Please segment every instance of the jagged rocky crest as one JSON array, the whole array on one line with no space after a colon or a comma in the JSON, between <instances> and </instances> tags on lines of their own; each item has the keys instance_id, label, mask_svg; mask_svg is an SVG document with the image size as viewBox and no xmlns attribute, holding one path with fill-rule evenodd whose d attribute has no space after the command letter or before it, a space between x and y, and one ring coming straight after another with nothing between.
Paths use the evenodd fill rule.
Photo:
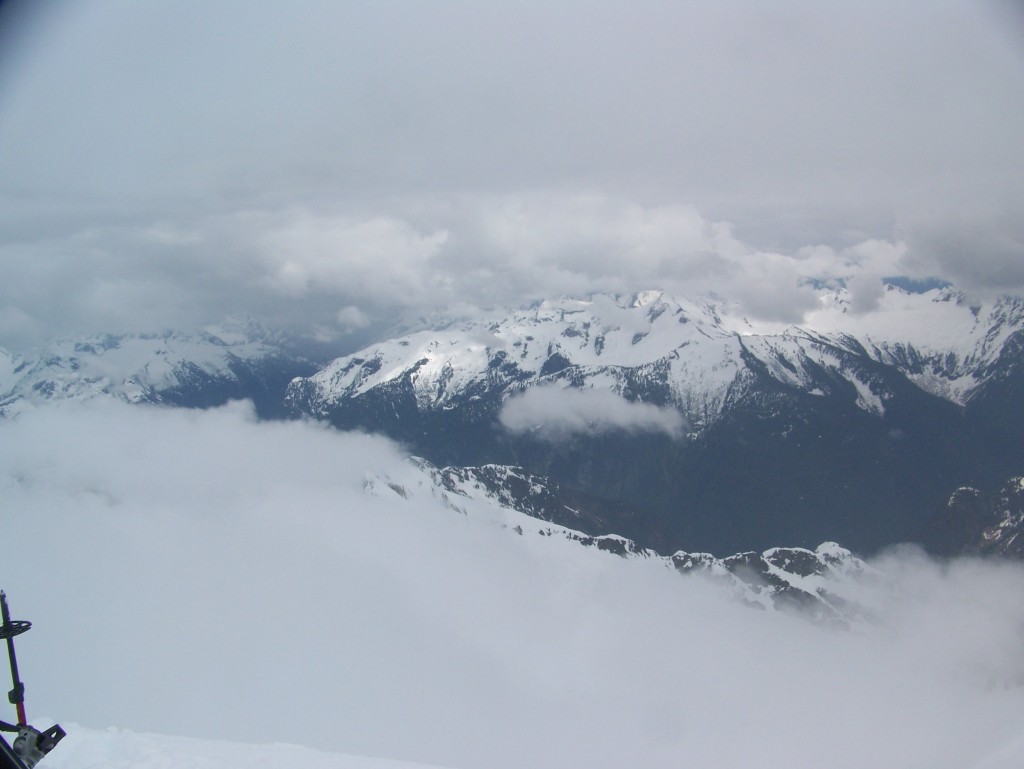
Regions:
<instances>
[{"instance_id":1,"label":"jagged rocky crest","mask_svg":"<svg viewBox=\"0 0 1024 769\"><path fill-rule=\"evenodd\" d=\"M413 504L420 493L440 498L450 509L463 515L488 518L503 528L523 537L553 537L620 557L659 563L686 577L710 579L735 598L754 608L796 612L813 621L842 626L873 620L871 610L857 600L857 582L874 574L870 566L837 543L826 542L814 549L777 547L761 552L746 552L722 558L706 553L676 552L667 556L616 534L589 534L572 527L573 522L602 529L608 523L569 505L579 500L549 481L514 467L438 468L418 457L410 462L410 472L401 477L378 476L365 479L364 488L370 494L392 494Z\"/></svg>"}]
</instances>

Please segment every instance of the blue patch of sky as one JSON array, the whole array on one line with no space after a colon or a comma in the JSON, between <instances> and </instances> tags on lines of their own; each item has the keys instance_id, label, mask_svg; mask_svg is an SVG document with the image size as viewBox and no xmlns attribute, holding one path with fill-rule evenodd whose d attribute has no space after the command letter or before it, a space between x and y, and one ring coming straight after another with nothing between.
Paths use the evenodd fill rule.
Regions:
<instances>
[{"instance_id":1,"label":"blue patch of sky","mask_svg":"<svg viewBox=\"0 0 1024 769\"><path fill-rule=\"evenodd\" d=\"M889 276L882 279L884 284L894 286L910 293L925 293L932 290L950 287L952 284L948 281L933 277L919 279L915 279L905 276Z\"/></svg>"}]
</instances>

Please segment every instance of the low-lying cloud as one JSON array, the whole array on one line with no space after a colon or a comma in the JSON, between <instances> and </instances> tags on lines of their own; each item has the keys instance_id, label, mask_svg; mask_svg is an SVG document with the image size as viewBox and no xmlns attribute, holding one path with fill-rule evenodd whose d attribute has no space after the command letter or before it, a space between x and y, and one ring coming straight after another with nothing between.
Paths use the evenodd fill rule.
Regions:
<instances>
[{"instance_id":1,"label":"low-lying cloud","mask_svg":"<svg viewBox=\"0 0 1024 769\"><path fill-rule=\"evenodd\" d=\"M509 431L515 433L527 433L542 440L559 441L577 434L591 434L615 430L636 433L664 433L674 438L681 437L685 422L679 412L674 409L641 402L630 401L609 390L567 388L555 385L531 388L507 399L499 414L500 423Z\"/></svg>"},{"instance_id":2,"label":"low-lying cloud","mask_svg":"<svg viewBox=\"0 0 1024 769\"><path fill-rule=\"evenodd\" d=\"M45 407L0 422L1 582L16 618L35 623L17 645L30 717L230 740L299 742L314 747L457 767L669 766L680 762L788 767L971 767L1018 737L1023 721L1024 570L1018 565L967 561L938 565L915 553L896 553L877 562L878 579L864 582L860 599L875 619L848 632L819 627L797 616L756 611L734 603L720 588L644 560L625 560L554 537L529 537L455 512L427 489L414 495L416 477L395 446L381 438L337 432L309 422L260 423L240 404L202 413L98 402ZM370 495L365 483L388 476Z\"/></svg>"}]
</instances>

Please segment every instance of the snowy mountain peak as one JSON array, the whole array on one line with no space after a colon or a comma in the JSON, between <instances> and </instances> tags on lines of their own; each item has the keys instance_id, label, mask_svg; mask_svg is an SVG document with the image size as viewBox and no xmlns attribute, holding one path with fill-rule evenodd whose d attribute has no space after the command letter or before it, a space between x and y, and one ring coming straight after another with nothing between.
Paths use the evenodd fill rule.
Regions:
<instances>
[{"instance_id":1,"label":"snowy mountain peak","mask_svg":"<svg viewBox=\"0 0 1024 769\"><path fill-rule=\"evenodd\" d=\"M634 307L644 307L655 302L661 298L663 294L663 292L659 290L648 290L639 292L636 294L632 303Z\"/></svg>"},{"instance_id":2,"label":"snowy mountain peak","mask_svg":"<svg viewBox=\"0 0 1024 769\"><path fill-rule=\"evenodd\" d=\"M173 331L149 334L99 335L79 340L61 340L33 358L0 353L0 414L9 416L42 401L87 399L100 396L112 396L129 402L172 403L180 405L213 405L228 398L259 397L259 392L246 392L247 382L262 391L266 384L254 381L262 377L281 379L280 389L294 376L313 372L315 366L284 351L272 341L274 336L257 324L237 322L207 329L193 336Z\"/></svg>"},{"instance_id":3,"label":"snowy mountain peak","mask_svg":"<svg viewBox=\"0 0 1024 769\"><path fill-rule=\"evenodd\" d=\"M636 380L657 381L657 400L678 406L693 424L722 409L728 391L741 381L741 372L754 366L784 385L819 395L836 390L836 383L843 380L855 389L857 405L870 413L884 414L888 388L869 370L881 363L929 393L961 405L981 385L1010 337L1024 328L1024 310L1019 300L1003 300L978 312L945 301L946 288L917 295L889 286L881 311L862 318L835 311L843 303L835 298L846 289L823 293L823 306L808 323L769 334L759 333L720 303L672 297L660 291L647 291L630 298L598 294L585 299L556 299L485 322L466 321L388 341L339 359L289 394L297 409L318 413L345 398L357 397L388 383L407 381L422 408L443 407L464 392L495 388L509 392L554 380L577 387L608 387L628 398L641 397Z\"/></svg>"}]
</instances>

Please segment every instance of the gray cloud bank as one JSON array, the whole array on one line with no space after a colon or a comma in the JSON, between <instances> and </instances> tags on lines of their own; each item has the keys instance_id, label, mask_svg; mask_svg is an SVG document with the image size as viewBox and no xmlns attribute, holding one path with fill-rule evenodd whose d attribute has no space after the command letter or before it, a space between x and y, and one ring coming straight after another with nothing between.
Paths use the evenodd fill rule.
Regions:
<instances>
[{"instance_id":1,"label":"gray cloud bank","mask_svg":"<svg viewBox=\"0 0 1024 769\"><path fill-rule=\"evenodd\" d=\"M99 402L41 408L0 423L0 485L3 550L0 580L19 616L35 623L18 650L30 716L183 735L294 742L353 753L468 767L609 767L720 763L783 767L972 767L1019 739L1024 710L1022 643L1024 576L1020 564L934 563L908 551L875 562L879 577L864 583L861 598L876 620L848 633L819 627L795 616L764 613L734 604L715 586L642 561L628 561L551 537L528 538L455 512L427 496L417 505L393 493L365 494L364 480L382 473L403 482L403 456L387 441L303 423L258 423L245 405L195 413Z\"/></svg>"},{"instance_id":2,"label":"gray cloud bank","mask_svg":"<svg viewBox=\"0 0 1024 769\"><path fill-rule=\"evenodd\" d=\"M86 0L40 11L25 1L4 4L0 25L0 344L21 348L53 334L195 326L243 312L355 342L400 313L522 302L553 293L664 287L728 291L760 317L797 320L812 300L800 280L860 276L867 296L881 275L939 276L978 291L1023 290L1024 31L1005 4L980 2L824 4L792 0L766 8L762 3L336 3L311 0L295 8L260 2L139 4L116 0Z\"/></svg>"}]
</instances>

